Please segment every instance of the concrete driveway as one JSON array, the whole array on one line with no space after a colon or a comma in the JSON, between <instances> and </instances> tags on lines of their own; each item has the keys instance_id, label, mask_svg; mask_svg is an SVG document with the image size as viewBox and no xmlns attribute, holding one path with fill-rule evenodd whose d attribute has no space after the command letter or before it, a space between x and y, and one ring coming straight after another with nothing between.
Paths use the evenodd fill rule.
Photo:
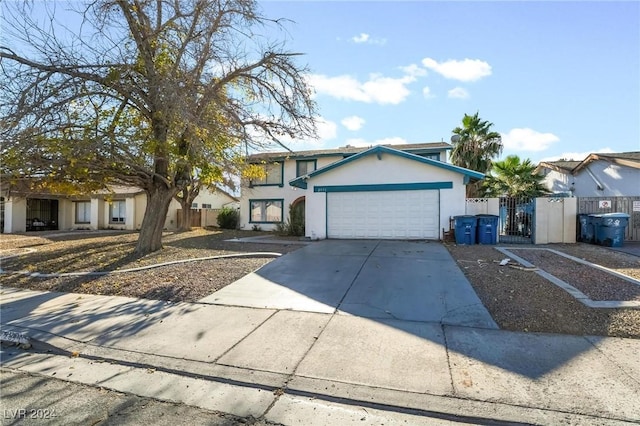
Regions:
<instances>
[{"instance_id":1,"label":"concrete driveway","mask_svg":"<svg viewBox=\"0 0 640 426\"><path fill-rule=\"evenodd\" d=\"M248 275L200 301L211 304L324 313L334 313L369 318L427 322L498 329L496 324L446 249L440 243L375 240L325 240L312 244L274 260L254 273Z\"/></svg>"}]
</instances>

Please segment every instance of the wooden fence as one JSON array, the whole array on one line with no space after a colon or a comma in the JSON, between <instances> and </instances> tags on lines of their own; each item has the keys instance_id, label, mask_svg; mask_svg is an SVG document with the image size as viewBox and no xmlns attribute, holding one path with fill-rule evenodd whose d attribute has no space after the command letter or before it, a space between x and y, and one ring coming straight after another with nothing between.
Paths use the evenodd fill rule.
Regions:
<instances>
[{"instance_id":1,"label":"wooden fence","mask_svg":"<svg viewBox=\"0 0 640 426\"><path fill-rule=\"evenodd\" d=\"M640 241L640 197L578 197L578 214L592 214L615 213L625 213L629 215L629 222L625 231L625 241Z\"/></svg>"}]
</instances>

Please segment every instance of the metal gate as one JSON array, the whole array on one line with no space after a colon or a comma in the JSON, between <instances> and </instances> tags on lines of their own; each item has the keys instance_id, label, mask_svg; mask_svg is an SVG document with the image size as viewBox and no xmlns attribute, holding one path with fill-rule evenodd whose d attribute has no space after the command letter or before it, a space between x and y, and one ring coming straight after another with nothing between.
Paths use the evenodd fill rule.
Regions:
<instances>
[{"instance_id":1,"label":"metal gate","mask_svg":"<svg viewBox=\"0 0 640 426\"><path fill-rule=\"evenodd\" d=\"M498 239L500 243L525 244L531 244L534 233L535 215L535 199L527 197L501 197L499 200L499 210Z\"/></svg>"},{"instance_id":2,"label":"metal gate","mask_svg":"<svg viewBox=\"0 0 640 426\"><path fill-rule=\"evenodd\" d=\"M640 241L640 197L578 197L578 214L585 214L621 213L625 213L629 215L629 222L625 230L625 241Z\"/></svg>"}]
</instances>

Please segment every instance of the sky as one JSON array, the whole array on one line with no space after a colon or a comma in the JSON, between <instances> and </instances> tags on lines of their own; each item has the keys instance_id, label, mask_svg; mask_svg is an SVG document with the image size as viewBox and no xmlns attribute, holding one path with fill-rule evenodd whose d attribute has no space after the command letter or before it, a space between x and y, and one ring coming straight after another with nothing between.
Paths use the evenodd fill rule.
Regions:
<instances>
[{"instance_id":1,"label":"sky","mask_svg":"<svg viewBox=\"0 0 640 426\"><path fill-rule=\"evenodd\" d=\"M319 140L293 141L288 145L294 150L404 143L447 142L465 114L476 114L495 125L491 128L502 135L504 149L500 159L512 154L538 162L563 158L581 160L590 153L640 151L640 2L546 2L496 1L492 2L380 1L347 2L343 1L284 1L264 0L259 3L266 17L290 19L283 34L288 50L305 53L300 60L312 70L309 78L319 110Z\"/></svg>"}]
</instances>

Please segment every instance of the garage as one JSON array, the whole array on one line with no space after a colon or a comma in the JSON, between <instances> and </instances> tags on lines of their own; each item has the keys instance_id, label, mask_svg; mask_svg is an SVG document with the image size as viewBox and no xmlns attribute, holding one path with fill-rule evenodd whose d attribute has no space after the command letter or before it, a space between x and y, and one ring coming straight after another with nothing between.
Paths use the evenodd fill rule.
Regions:
<instances>
[{"instance_id":1,"label":"garage","mask_svg":"<svg viewBox=\"0 0 640 426\"><path fill-rule=\"evenodd\" d=\"M437 239L439 235L439 190L400 190L394 191L334 192L327 194L327 232L329 238L358 239Z\"/></svg>"},{"instance_id":2,"label":"garage","mask_svg":"<svg viewBox=\"0 0 640 426\"><path fill-rule=\"evenodd\" d=\"M438 240L449 226L451 217L465 213L465 184L484 178L483 174L437 160L423 157L384 146L375 146L299 177L289 182L293 189L305 193L305 235L311 239L361 239Z\"/></svg>"}]
</instances>

